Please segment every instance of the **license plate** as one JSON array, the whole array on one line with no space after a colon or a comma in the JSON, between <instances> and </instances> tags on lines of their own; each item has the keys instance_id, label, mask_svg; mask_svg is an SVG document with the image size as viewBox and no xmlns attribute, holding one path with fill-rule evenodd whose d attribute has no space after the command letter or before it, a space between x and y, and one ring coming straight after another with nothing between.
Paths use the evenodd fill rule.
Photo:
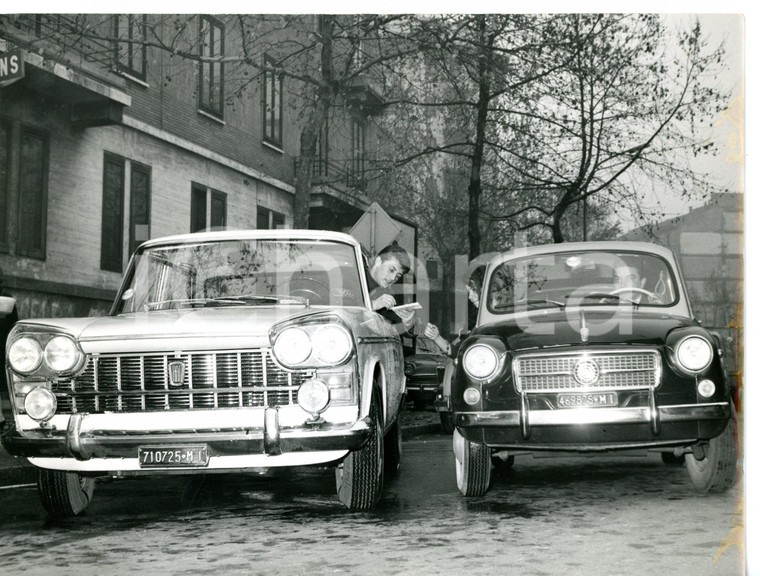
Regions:
<instances>
[{"instance_id":1,"label":"license plate","mask_svg":"<svg viewBox=\"0 0 760 576\"><path fill-rule=\"evenodd\" d=\"M618 402L617 394L614 392L609 392L605 393L564 394L558 394L558 403L559 407L566 408L607 407L612 406L617 406Z\"/></svg>"},{"instance_id":2,"label":"license plate","mask_svg":"<svg viewBox=\"0 0 760 576\"><path fill-rule=\"evenodd\" d=\"M138 447L138 454L139 464L141 468L161 468L184 467L204 467L208 465L208 447L205 445L194 445L190 446L157 447L147 446Z\"/></svg>"}]
</instances>

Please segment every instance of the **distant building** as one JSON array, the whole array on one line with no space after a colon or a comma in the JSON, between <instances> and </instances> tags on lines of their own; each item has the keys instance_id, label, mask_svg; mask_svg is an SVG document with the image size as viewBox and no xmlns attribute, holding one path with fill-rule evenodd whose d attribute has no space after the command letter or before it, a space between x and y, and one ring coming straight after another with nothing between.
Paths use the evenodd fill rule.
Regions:
<instances>
[{"instance_id":1,"label":"distant building","mask_svg":"<svg viewBox=\"0 0 760 576\"><path fill-rule=\"evenodd\" d=\"M729 364L732 371L739 371L741 367L741 347L743 323L744 262L743 239L743 194L722 193L713 195L707 204L694 209L683 215L662 222L654 226L636 229L623 235L620 239L635 241L651 241L670 248L676 255L682 270L695 314L705 327L718 331L729 340Z\"/></svg>"}]
</instances>

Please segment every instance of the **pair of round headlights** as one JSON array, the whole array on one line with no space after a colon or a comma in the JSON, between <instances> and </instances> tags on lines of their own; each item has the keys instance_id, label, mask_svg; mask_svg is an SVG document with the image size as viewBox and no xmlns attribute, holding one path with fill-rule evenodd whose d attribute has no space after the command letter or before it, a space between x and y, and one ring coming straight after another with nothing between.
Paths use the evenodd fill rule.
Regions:
<instances>
[{"instance_id":1,"label":"pair of round headlights","mask_svg":"<svg viewBox=\"0 0 760 576\"><path fill-rule=\"evenodd\" d=\"M309 330L299 327L291 327L284 330L277 336L273 346L274 355L281 363L287 366L303 366L312 358L310 364L315 363L321 365L334 365L339 364L346 360L352 351L352 342L351 337L347 330L337 325L331 324L322 326L314 330Z\"/></svg>"},{"instance_id":2,"label":"pair of round headlights","mask_svg":"<svg viewBox=\"0 0 760 576\"><path fill-rule=\"evenodd\" d=\"M8 361L11 368L15 371L22 374L29 374L40 368L44 364L46 368L55 373L65 373L75 369L82 363L83 355L72 338L61 335L52 337L44 346L36 339L28 336L20 337L12 343L8 351Z\"/></svg>"}]
</instances>

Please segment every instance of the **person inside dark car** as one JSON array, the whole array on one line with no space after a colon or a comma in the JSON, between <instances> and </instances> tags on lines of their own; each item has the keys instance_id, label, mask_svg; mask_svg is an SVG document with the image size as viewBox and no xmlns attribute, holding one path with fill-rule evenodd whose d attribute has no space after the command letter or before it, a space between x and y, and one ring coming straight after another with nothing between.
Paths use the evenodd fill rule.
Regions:
<instances>
[{"instance_id":1,"label":"person inside dark car","mask_svg":"<svg viewBox=\"0 0 760 576\"><path fill-rule=\"evenodd\" d=\"M642 277L638 267L631 263L626 263L615 267L613 277L615 292L619 297L639 304L654 303L661 303L662 299L656 294L646 288L647 277Z\"/></svg>"}]
</instances>

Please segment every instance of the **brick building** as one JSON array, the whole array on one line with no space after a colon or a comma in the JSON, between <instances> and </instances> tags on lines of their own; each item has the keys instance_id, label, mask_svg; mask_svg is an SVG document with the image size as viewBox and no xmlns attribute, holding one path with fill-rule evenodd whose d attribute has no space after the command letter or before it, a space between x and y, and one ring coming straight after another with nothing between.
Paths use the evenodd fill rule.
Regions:
<instances>
[{"instance_id":1,"label":"brick building","mask_svg":"<svg viewBox=\"0 0 760 576\"><path fill-rule=\"evenodd\" d=\"M110 38L145 38L147 34L172 35L172 22L158 15L21 15L0 15L0 54L13 55L24 64L21 74L9 81L0 75L0 263L8 290L17 297L20 317L99 315L107 312L133 248L148 238L219 228L238 229L292 227L295 179L302 119L290 105L292 95L303 89L292 79L266 72L230 97L233 65L181 58L144 43L107 41L93 37L66 38L65 31L84 18ZM349 230L371 204L363 176L364 164L377 146L373 115L378 111L379 95L369 81L360 84L331 111L328 125L320 139L310 211L311 227ZM201 55L223 57L239 52L240 32L231 16L185 16ZM415 238L407 249L416 250L416 226L400 218L398 223ZM315 23L312 16L303 16L305 27ZM268 53L249 56L266 61ZM353 98L366 105L351 106Z\"/></svg>"}]
</instances>

